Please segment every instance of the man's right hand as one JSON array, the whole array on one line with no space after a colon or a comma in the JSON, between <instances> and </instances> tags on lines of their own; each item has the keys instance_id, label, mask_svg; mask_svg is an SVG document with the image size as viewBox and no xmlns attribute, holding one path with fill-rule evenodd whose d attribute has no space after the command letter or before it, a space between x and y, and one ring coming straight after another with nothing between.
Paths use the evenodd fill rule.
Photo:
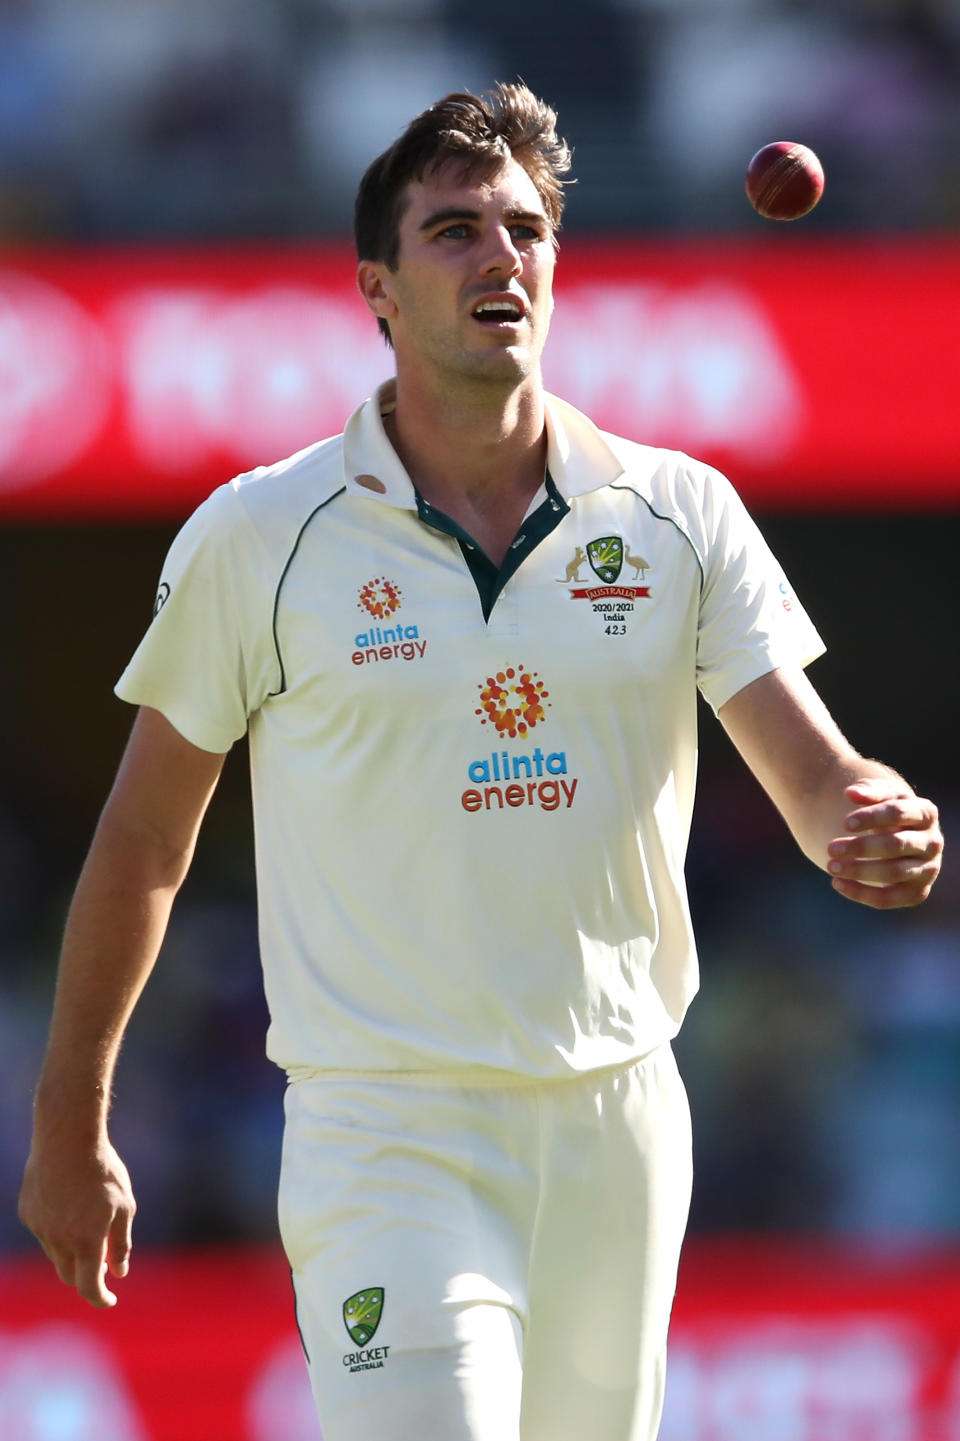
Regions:
<instances>
[{"instance_id":1,"label":"man's right hand","mask_svg":"<svg viewBox=\"0 0 960 1441\"><path fill-rule=\"evenodd\" d=\"M118 1297L106 1287L106 1274L121 1279L128 1274L132 1223L136 1207L127 1168L106 1138L94 1147L75 1150L40 1142L35 1138L23 1177L18 1210L20 1220L36 1237L64 1283L75 1287L80 1295L94 1306L105 1308L115 1306Z\"/></svg>"}]
</instances>

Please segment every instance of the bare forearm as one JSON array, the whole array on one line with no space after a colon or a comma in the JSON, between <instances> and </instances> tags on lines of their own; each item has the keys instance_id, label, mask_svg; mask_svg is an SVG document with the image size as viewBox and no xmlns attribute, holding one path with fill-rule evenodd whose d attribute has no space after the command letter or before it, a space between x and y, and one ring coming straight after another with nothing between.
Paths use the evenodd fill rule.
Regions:
<instances>
[{"instance_id":1,"label":"bare forearm","mask_svg":"<svg viewBox=\"0 0 960 1441\"><path fill-rule=\"evenodd\" d=\"M847 788L861 781L874 779L895 782L909 791L909 786L895 771L879 762L862 757L852 750L836 758L810 779L810 788L796 793L790 805L784 804L781 809L794 837L804 854L823 871L829 868L831 842L846 833L848 817L856 808L846 793Z\"/></svg>"},{"instance_id":2,"label":"bare forearm","mask_svg":"<svg viewBox=\"0 0 960 1441\"><path fill-rule=\"evenodd\" d=\"M943 842L935 804L915 794L910 785L891 768L860 756L848 743L803 674L796 668L781 668L748 685L721 708L720 717L741 754L780 811L805 855L831 875L834 889L850 899L881 909L915 905L925 900L940 870Z\"/></svg>"},{"instance_id":3,"label":"bare forearm","mask_svg":"<svg viewBox=\"0 0 960 1441\"><path fill-rule=\"evenodd\" d=\"M133 835L104 816L76 888L65 931L47 1051L37 1089L37 1121L46 1129L69 1128L71 1139L78 1140L78 1129L91 1141L105 1126L113 1071L125 1027L159 952L174 897L185 872L190 857L171 855L143 835Z\"/></svg>"}]
</instances>

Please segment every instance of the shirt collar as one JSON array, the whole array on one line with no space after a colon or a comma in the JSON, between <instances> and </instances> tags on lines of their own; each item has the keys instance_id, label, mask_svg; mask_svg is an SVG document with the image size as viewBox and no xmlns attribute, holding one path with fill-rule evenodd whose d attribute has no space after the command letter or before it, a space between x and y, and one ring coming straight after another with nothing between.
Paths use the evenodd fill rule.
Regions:
<instances>
[{"instance_id":1,"label":"shirt collar","mask_svg":"<svg viewBox=\"0 0 960 1441\"><path fill-rule=\"evenodd\" d=\"M548 440L548 456L547 467L561 494L566 498L592 492L614 481L624 473L624 468L602 433L590 419L570 404L548 393L545 397L545 410Z\"/></svg>"},{"instance_id":2,"label":"shirt collar","mask_svg":"<svg viewBox=\"0 0 960 1441\"><path fill-rule=\"evenodd\" d=\"M347 490L400 508L417 509L416 489L385 433L382 417L392 412L396 404L396 381L388 380L350 418L344 430L344 479ZM594 491L623 475L623 467L597 426L571 405L549 394L544 397L548 446L547 469L564 498Z\"/></svg>"},{"instance_id":3,"label":"shirt collar","mask_svg":"<svg viewBox=\"0 0 960 1441\"><path fill-rule=\"evenodd\" d=\"M344 479L347 490L397 507L416 509L416 493L411 480L386 434L382 417L392 412L396 404L396 381L390 380L379 387L372 397L357 409L350 418L344 430Z\"/></svg>"}]
</instances>

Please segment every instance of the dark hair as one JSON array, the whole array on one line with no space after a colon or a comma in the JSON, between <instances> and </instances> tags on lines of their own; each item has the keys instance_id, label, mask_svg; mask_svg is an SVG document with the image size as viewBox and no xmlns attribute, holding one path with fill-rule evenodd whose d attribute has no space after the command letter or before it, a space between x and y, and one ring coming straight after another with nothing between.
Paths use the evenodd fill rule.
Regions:
<instances>
[{"instance_id":1,"label":"dark hair","mask_svg":"<svg viewBox=\"0 0 960 1441\"><path fill-rule=\"evenodd\" d=\"M563 178L570 166L570 149L556 131L556 111L535 96L524 84L500 84L481 97L468 93L451 93L413 119L394 144L373 161L362 177L356 198L354 230L358 259L384 262L392 271L397 266L399 250L399 226L404 211L406 186L449 161L459 166L464 177L491 178L512 158L522 166L533 180L553 231L559 230L564 206ZM389 324L381 318L377 322L386 339L390 340Z\"/></svg>"}]
</instances>

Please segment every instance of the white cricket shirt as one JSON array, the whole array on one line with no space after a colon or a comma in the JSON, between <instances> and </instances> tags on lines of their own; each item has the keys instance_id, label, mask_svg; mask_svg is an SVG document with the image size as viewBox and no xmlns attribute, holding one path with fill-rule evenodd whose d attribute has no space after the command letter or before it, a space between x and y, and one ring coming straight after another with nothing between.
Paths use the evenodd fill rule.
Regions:
<instances>
[{"instance_id":1,"label":"white cricket shirt","mask_svg":"<svg viewBox=\"0 0 960 1441\"><path fill-rule=\"evenodd\" d=\"M809 663L824 647L735 492L719 473L683 455L605 435L565 402L548 398L548 473L499 574L461 531L420 500L384 433L380 414L393 403L389 384L352 416L344 434L219 487L184 526L166 559L153 622L116 688L122 699L156 708L194 745L220 753L249 729L262 959L269 1010L268 1055L287 1070L473 1072L548 1077L626 1063L674 1037L699 981L683 873L695 786L697 685L715 710L752 680L787 662Z\"/></svg>"}]
</instances>

